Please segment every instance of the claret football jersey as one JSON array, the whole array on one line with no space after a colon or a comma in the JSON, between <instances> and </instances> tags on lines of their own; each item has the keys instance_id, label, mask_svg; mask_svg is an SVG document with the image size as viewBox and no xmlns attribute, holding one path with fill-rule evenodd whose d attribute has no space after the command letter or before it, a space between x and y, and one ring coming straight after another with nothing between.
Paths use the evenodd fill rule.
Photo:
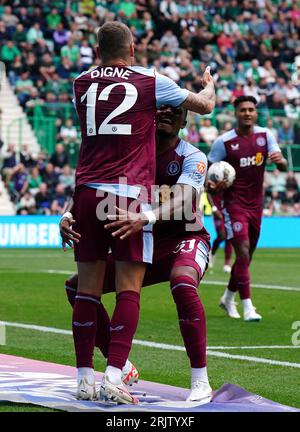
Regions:
<instances>
[{"instance_id":1,"label":"claret football jersey","mask_svg":"<svg viewBox=\"0 0 300 432\"><path fill-rule=\"evenodd\" d=\"M179 106L188 96L188 90L182 89L169 78L159 74L153 69L146 69L138 66L130 67L116 65L114 66L100 66L82 74L74 80L74 100L80 123L82 140L76 172L76 186L83 185L112 192L117 194L134 198L138 197L142 186L150 192L150 186L155 182L155 121L156 109L162 105Z\"/></svg>"},{"instance_id":2,"label":"claret football jersey","mask_svg":"<svg viewBox=\"0 0 300 432\"><path fill-rule=\"evenodd\" d=\"M225 190L223 197L225 206L234 205L253 210L261 210L263 203L263 183L266 160L269 152L281 151L272 132L267 128L255 126L252 135L248 136L239 136L234 128L217 138L213 144L207 159L212 163L223 160L228 162L235 168L236 174L236 179L231 187Z\"/></svg>"},{"instance_id":3,"label":"claret football jersey","mask_svg":"<svg viewBox=\"0 0 300 432\"><path fill-rule=\"evenodd\" d=\"M176 147L170 149L159 155L157 163L156 178L156 183L160 188L160 194L163 201L169 199L172 186L176 184L189 185L193 187L199 196L204 183L207 167L207 159L204 153L192 145L183 140L178 140ZM180 236L189 231L202 232L206 234L209 241L209 236L203 227L202 217L196 198L191 203L191 211L192 219L188 220L185 217L180 220L172 220L154 225L154 233L156 238ZM187 223L191 225L189 229Z\"/></svg>"}]
</instances>

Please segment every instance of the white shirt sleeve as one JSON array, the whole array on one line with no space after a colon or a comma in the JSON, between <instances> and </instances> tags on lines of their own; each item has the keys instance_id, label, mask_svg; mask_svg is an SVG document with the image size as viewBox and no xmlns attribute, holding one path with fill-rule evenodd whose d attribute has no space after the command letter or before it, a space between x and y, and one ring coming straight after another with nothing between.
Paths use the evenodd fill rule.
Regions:
<instances>
[{"instance_id":1,"label":"white shirt sleeve","mask_svg":"<svg viewBox=\"0 0 300 432\"><path fill-rule=\"evenodd\" d=\"M224 160L226 157L226 151L224 143L222 137L218 137L213 143L210 151L208 155L208 161L212 163L218 162Z\"/></svg>"},{"instance_id":2,"label":"white shirt sleeve","mask_svg":"<svg viewBox=\"0 0 300 432\"><path fill-rule=\"evenodd\" d=\"M281 152L280 148L278 144L274 135L270 129L266 129L267 134L267 146L268 152Z\"/></svg>"},{"instance_id":3,"label":"white shirt sleeve","mask_svg":"<svg viewBox=\"0 0 300 432\"><path fill-rule=\"evenodd\" d=\"M195 152L186 157L185 157L182 168L182 172L177 182L179 184L185 184L190 185L195 188L198 193L201 193L201 188L204 184L206 175L207 167L207 159L205 154L200 151L195 151Z\"/></svg>"},{"instance_id":4,"label":"white shirt sleeve","mask_svg":"<svg viewBox=\"0 0 300 432\"><path fill-rule=\"evenodd\" d=\"M174 81L167 77L156 72L155 80L156 78L155 88L156 104L157 108L163 105L170 105L175 107L180 105L184 102L190 92L186 89L181 89Z\"/></svg>"}]
</instances>

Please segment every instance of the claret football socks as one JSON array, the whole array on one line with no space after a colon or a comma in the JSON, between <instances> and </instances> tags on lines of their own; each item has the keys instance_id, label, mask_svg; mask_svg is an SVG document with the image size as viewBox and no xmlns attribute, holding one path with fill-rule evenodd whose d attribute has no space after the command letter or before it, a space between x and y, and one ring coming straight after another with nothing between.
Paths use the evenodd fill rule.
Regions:
<instances>
[{"instance_id":1,"label":"claret football socks","mask_svg":"<svg viewBox=\"0 0 300 432\"><path fill-rule=\"evenodd\" d=\"M197 291L197 283L189 276L181 275L171 280L171 290L174 301L176 305L179 322L180 331L183 339L187 354L190 360L191 367L196 368L201 368L206 366L206 319L203 306Z\"/></svg>"}]
</instances>

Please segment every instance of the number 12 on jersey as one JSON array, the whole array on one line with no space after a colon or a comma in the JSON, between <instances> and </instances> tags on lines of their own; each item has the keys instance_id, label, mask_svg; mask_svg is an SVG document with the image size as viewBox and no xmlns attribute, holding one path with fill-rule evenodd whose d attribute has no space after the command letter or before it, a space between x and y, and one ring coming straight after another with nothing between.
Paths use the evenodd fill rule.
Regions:
<instances>
[{"instance_id":1,"label":"number 12 on jersey","mask_svg":"<svg viewBox=\"0 0 300 432\"><path fill-rule=\"evenodd\" d=\"M100 125L97 132L96 127L96 108L98 83L92 83L85 94L81 96L81 102L86 101L86 124L87 136L94 136L98 134L103 135L131 135L132 131L132 124L118 124L110 123L108 122L132 108L136 102L138 95L136 87L129 83L115 83L103 88L98 97L98 101L107 101L110 95L110 93L116 86L124 86L126 91L124 99L103 121Z\"/></svg>"}]
</instances>

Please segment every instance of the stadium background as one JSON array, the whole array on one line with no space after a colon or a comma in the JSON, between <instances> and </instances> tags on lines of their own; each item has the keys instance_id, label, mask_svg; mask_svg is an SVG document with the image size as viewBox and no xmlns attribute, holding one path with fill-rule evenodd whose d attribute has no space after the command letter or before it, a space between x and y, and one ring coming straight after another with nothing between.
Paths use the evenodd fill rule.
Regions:
<instances>
[{"instance_id":1,"label":"stadium background","mask_svg":"<svg viewBox=\"0 0 300 432\"><path fill-rule=\"evenodd\" d=\"M300 154L300 40L300 7L297 1L200 1L92 1L49 1L19 0L13 1L0 0L0 60L5 64L7 79L2 72L2 92L0 117L2 146L0 166L3 180L13 204L1 207L2 214L59 214L73 187L73 173L80 143L79 128L72 102L72 81L81 71L98 64L94 51L96 30L105 20L118 19L129 25L134 34L137 63L149 67L154 67L188 89L198 91L201 85L199 80L206 64L210 65L216 83L217 101L216 108L211 116L189 115L187 128L182 131L182 136L207 153L212 142L220 133L233 127L234 120L231 102L240 94L250 94L258 98L259 124L270 127L277 137L282 150L289 162L290 172L288 176L279 174L269 165L265 183L265 215L300 215L299 190ZM208 206L205 213L211 213Z\"/></svg>"},{"instance_id":2,"label":"stadium background","mask_svg":"<svg viewBox=\"0 0 300 432\"><path fill-rule=\"evenodd\" d=\"M300 199L299 187L300 175L300 1L238 0L122 1L72 1L0 0L0 157L1 297L0 320L69 328L69 310L63 295L63 274L74 269L70 254L47 250L38 254L34 251L5 250L13 238L17 247L23 235L16 227L6 243L5 226L27 221L29 225L29 246L57 246L57 235L49 227L46 216L51 216L53 225L72 191L74 172L80 141L78 122L71 100L73 79L82 71L98 64L94 49L96 41L95 30L107 20L116 19L127 23L134 34L137 64L154 67L188 89L197 91L201 88L199 79L206 65L210 65L216 84L217 99L216 108L211 115L202 117L189 114L187 127L181 131L181 136L207 153L213 140L221 133L235 126L231 102L240 94L253 95L258 99L259 124L272 129L289 163L289 174L280 174L269 164L265 180L265 223L270 225L269 238L278 243L262 245L300 247L299 231ZM220 272L222 256L218 257L215 273L207 276L208 289L203 294L208 320L208 340L211 345L250 345L254 343L265 345L291 345L291 324L300 319L297 304L299 281L299 249L261 249L253 262L253 280L259 289L255 297L264 317L261 327L249 329L225 319L215 306L227 278ZM245 374L245 365L237 360L214 359L214 364L209 363L214 388L220 386L226 379L284 403L300 407L299 398L295 398L297 369L272 366L251 363L252 374ZM40 334L12 328L8 333L8 344L0 351L73 365L71 342L49 335L42 340ZM145 293L144 310L137 336L144 339L181 344L176 327L173 307L166 288L163 300L158 304L152 295L159 292L158 287ZM140 348L133 348L133 358L143 368L144 378L188 387L189 373L185 358L179 354L159 353L149 370L149 352L142 353ZM256 356L286 362L298 362L297 350L255 351ZM182 378L167 371L166 361L182 367ZM210 218L211 210L204 197L203 204L207 222L214 234ZM168 329L163 335L160 328L166 325ZM159 310L154 327L152 319ZM34 215L42 219L25 219ZM283 388L280 374L287 385ZM251 350L239 352L252 355ZM97 367L104 366L97 359ZM18 219L5 219L15 215ZM292 243L284 243L287 237ZM283 291L275 290L282 285Z\"/></svg>"}]
</instances>

